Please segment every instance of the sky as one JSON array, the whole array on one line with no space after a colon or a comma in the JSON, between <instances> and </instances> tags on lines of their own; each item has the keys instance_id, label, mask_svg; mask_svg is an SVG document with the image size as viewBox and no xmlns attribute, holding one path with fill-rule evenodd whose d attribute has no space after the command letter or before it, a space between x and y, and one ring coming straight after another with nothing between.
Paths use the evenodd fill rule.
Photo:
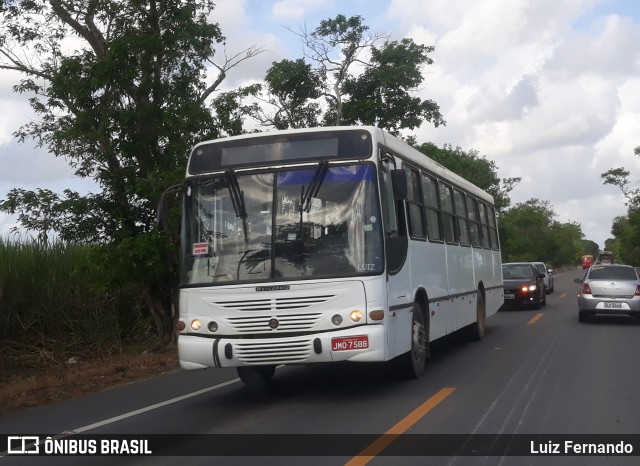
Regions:
<instances>
[{"instance_id":1,"label":"sky","mask_svg":"<svg viewBox=\"0 0 640 466\"><path fill-rule=\"evenodd\" d=\"M440 147L447 144L476 152L497 164L499 176L523 178L510 195L513 204L534 198L549 201L558 221L579 223L586 238L604 247L614 216L625 215L624 197L617 187L603 185L600 174L611 168L624 167L631 172L631 180L640 180L640 160L632 150L640 144L640 2L631 0L260 0L217 0L212 19L222 27L228 55L254 45L266 51L233 69L224 82L222 91L262 80L271 63L285 58L296 59L303 56L302 43L291 30L314 29L322 19L333 18L338 14L362 16L370 31L388 33L394 41L408 36L418 43L436 47L431 56L435 63L424 68L424 82L416 95L436 101L447 124L436 128L428 122L404 135L415 135L419 143L431 142ZM76 179L64 160L55 158L31 142L19 143L11 135L23 124L35 118L27 103L28 96L12 93L12 86L18 82L19 75L0 70L0 200L10 188L97 191L90 181ZM0 236L7 236L16 219L0 212Z\"/></svg>"}]
</instances>

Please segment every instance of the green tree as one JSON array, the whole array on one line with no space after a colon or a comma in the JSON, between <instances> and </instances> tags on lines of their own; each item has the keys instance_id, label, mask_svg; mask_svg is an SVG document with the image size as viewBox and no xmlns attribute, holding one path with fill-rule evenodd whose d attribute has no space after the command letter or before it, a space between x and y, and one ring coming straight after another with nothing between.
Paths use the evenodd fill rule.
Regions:
<instances>
[{"instance_id":1,"label":"green tree","mask_svg":"<svg viewBox=\"0 0 640 466\"><path fill-rule=\"evenodd\" d=\"M579 252L576 256L577 260L584 255L591 255L595 258L597 258L599 254L600 249L598 243L591 240L583 239L580 243L580 248Z\"/></svg>"},{"instance_id":2,"label":"green tree","mask_svg":"<svg viewBox=\"0 0 640 466\"><path fill-rule=\"evenodd\" d=\"M266 110L262 105L254 105L252 114L264 125L272 126L279 129L310 127L317 126L319 116L321 112L320 105L313 100L321 96L321 77L302 58L294 61L284 59L279 62L274 62L267 72L265 78L265 83L267 91L267 97L261 100L267 104ZM276 110L271 112L271 108Z\"/></svg>"},{"instance_id":3,"label":"green tree","mask_svg":"<svg viewBox=\"0 0 640 466\"><path fill-rule=\"evenodd\" d=\"M284 128L304 126L324 126L359 123L377 125L396 133L402 128L416 128L425 120L437 126L445 123L437 104L431 100L423 100L413 94L423 83L422 67L433 63L429 55L435 48L417 44L407 38L397 41L388 41L388 35L379 33L370 34L360 15L347 18L342 14L332 19L322 20L317 28L312 31L304 29L293 31L302 41L305 47L305 58L294 61L286 60L274 63L265 78L263 101L270 104L266 110L259 109L253 115L261 124ZM368 54L368 61L362 58ZM289 118L292 114L299 118ZM358 72L353 70L358 65Z\"/></svg>"},{"instance_id":4,"label":"green tree","mask_svg":"<svg viewBox=\"0 0 640 466\"><path fill-rule=\"evenodd\" d=\"M611 233L615 236L612 240L613 246L614 257L617 262L623 262L635 265L640 265L640 188L636 187L632 187L630 179L630 172L622 167L618 167L609 170L602 174L603 184L617 186L621 191L625 199L625 203L629 209L626 217L617 217L613 219ZM635 156L640 156L640 145L634 149Z\"/></svg>"},{"instance_id":5,"label":"green tree","mask_svg":"<svg viewBox=\"0 0 640 466\"><path fill-rule=\"evenodd\" d=\"M502 215L500 225L500 234L503 262L520 261L543 261L558 266L574 263L577 257L583 253L582 240L584 236L579 225L575 223L562 223L554 220L556 214L549 202L533 198L523 203L516 204Z\"/></svg>"},{"instance_id":6,"label":"green tree","mask_svg":"<svg viewBox=\"0 0 640 466\"><path fill-rule=\"evenodd\" d=\"M635 265L640 265L640 209L630 209L627 216L620 216L613 219L611 232L614 236L613 247L606 249L613 252L615 261Z\"/></svg>"},{"instance_id":7,"label":"green tree","mask_svg":"<svg viewBox=\"0 0 640 466\"><path fill-rule=\"evenodd\" d=\"M83 196L69 189L60 196L47 190L12 189L0 204L0 210L18 215L19 222L45 238L49 230L56 230L62 240L102 244L105 262L112 265L113 281L141 283L143 299L156 322L161 343L165 344L173 338L172 300L177 278L175 246L172 236L155 232L155 207L164 189L182 178L188 150L196 140L239 132L237 113L239 108L232 94L211 98L231 68L261 51L251 48L218 62L214 60L215 49L225 42L220 28L206 19L214 8L210 0L133 0L125 2L110 0L23 0L1 3L0 8L0 68L19 72L24 77L15 88L16 92L30 94L29 102L39 118L23 126L17 133L20 140L33 138L55 156L66 158L78 177L95 179L102 192ZM74 51L66 51L63 42L73 36ZM206 73L210 64L218 74ZM214 110L230 112L225 115L216 114Z\"/></svg>"},{"instance_id":8,"label":"green tree","mask_svg":"<svg viewBox=\"0 0 640 466\"><path fill-rule=\"evenodd\" d=\"M498 168L494 161L489 160L472 149L466 152L459 147L454 148L450 145L445 144L442 149L431 143L416 144L414 138L408 138L408 142L415 148L430 158L491 194L494 198L495 206L498 213L502 213L509 207L511 202L509 194L521 179L517 177L500 179L498 175Z\"/></svg>"},{"instance_id":9,"label":"green tree","mask_svg":"<svg viewBox=\"0 0 640 466\"><path fill-rule=\"evenodd\" d=\"M536 261L545 259L542 254L545 250L545 239L548 235L554 214L548 202L535 199L531 199L523 203L518 203L501 217L500 228L503 261L507 262L518 261Z\"/></svg>"},{"instance_id":10,"label":"green tree","mask_svg":"<svg viewBox=\"0 0 640 466\"><path fill-rule=\"evenodd\" d=\"M428 121L437 126L445 123L440 113L439 106L432 100L423 100L413 95L413 91L419 88L424 79L421 66L434 63L429 55L435 48L417 44L410 39L406 38L399 41L387 41L379 48L372 46L370 62L362 74L348 77L345 82L344 91L350 96L344 105L344 118L346 122L380 126L395 134L404 128L413 129L419 127L423 121Z\"/></svg>"},{"instance_id":11,"label":"green tree","mask_svg":"<svg viewBox=\"0 0 640 466\"><path fill-rule=\"evenodd\" d=\"M575 223L562 223L553 221L546 249L543 254L554 266L568 265L577 263L577 259L583 250L582 243L583 233L579 224Z\"/></svg>"}]
</instances>

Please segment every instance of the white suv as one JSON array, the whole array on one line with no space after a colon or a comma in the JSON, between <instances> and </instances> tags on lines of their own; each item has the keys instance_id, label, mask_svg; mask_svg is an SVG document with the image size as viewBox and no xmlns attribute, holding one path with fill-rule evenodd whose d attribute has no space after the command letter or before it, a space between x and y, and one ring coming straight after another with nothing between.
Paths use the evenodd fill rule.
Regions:
<instances>
[{"instance_id":1,"label":"white suv","mask_svg":"<svg viewBox=\"0 0 640 466\"><path fill-rule=\"evenodd\" d=\"M553 269L548 269L544 262L533 262L533 264L539 272L545 274L544 278L545 294L551 294L554 290L553 277L551 274L553 271Z\"/></svg>"}]
</instances>

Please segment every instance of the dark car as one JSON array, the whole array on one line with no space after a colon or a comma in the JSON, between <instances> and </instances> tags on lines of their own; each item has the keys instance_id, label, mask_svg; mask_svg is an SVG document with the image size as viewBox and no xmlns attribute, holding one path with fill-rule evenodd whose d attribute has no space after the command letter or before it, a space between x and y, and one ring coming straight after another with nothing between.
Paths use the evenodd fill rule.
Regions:
<instances>
[{"instance_id":1,"label":"dark car","mask_svg":"<svg viewBox=\"0 0 640 466\"><path fill-rule=\"evenodd\" d=\"M544 282L544 278L545 274L539 272L535 266L529 262L521 262L517 263L504 263L502 266L504 297L504 307L513 307L524 306L539 309L546 304L546 296Z\"/></svg>"},{"instance_id":2,"label":"dark car","mask_svg":"<svg viewBox=\"0 0 640 466\"><path fill-rule=\"evenodd\" d=\"M581 284L578 294L578 300L579 322L585 322L589 316L598 314L605 315L627 315L640 317L640 278L635 268L628 265L608 264L592 265L582 280L576 279Z\"/></svg>"}]
</instances>

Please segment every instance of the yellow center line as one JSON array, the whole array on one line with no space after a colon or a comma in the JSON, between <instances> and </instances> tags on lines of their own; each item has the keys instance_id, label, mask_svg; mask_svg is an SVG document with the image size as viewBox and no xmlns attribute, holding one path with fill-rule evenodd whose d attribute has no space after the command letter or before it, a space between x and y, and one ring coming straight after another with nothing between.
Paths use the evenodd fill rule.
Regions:
<instances>
[{"instance_id":1,"label":"yellow center line","mask_svg":"<svg viewBox=\"0 0 640 466\"><path fill-rule=\"evenodd\" d=\"M544 313L540 312L528 321L528 325L532 325L534 324L543 317Z\"/></svg>"},{"instance_id":2,"label":"yellow center line","mask_svg":"<svg viewBox=\"0 0 640 466\"><path fill-rule=\"evenodd\" d=\"M355 457L345 464L345 466L364 466L372 460L394 441L399 436L405 432L453 392L455 388L449 387L445 387L438 392L400 421L380 437L368 446Z\"/></svg>"},{"instance_id":3,"label":"yellow center line","mask_svg":"<svg viewBox=\"0 0 640 466\"><path fill-rule=\"evenodd\" d=\"M563 293L561 294L560 294L559 298L561 298L561 299L567 296L567 293Z\"/></svg>"}]
</instances>

